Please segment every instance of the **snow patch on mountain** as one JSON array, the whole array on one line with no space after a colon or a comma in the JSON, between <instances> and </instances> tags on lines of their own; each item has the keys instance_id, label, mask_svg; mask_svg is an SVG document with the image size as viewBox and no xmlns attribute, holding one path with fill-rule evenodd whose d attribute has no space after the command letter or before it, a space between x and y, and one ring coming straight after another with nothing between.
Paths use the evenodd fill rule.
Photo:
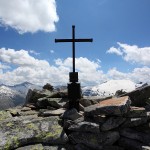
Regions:
<instances>
[{"instance_id":1,"label":"snow patch on mountain","mask_svg":"<svg viewBox=\"0 0 150 150\"><path fill-rule=\"evenodd\" d=\"M126 92L131 92L129 91L135 90L136 86L137 85L133 82L129 80L110 80L106 82L96 86L92 87L85 87L82 89L83 95L88 96L100 96L102 97L111 96L115 94L117 90L122 90Z\"/></svg>"}]
</instances>

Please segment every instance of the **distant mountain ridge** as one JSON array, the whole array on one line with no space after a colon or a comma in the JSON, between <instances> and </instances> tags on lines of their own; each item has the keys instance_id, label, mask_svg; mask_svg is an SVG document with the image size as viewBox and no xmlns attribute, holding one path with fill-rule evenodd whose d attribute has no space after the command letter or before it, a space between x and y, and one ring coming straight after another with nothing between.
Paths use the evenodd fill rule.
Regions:
<instances>
[{"instance_id":1,"label":"distant mountain ridge","mask_svg":"<svg viewBox=\"0 0 150 150\"><path fill-rule=\"evenodd\" d=\"M3 84L0 85L0 110L6 109L15 106L24 104L26 96L27 93L29 89L42 89L42 86L39 86L28 82L24 82L24 83L13 85L15 86L10 86ZM142 83L136 84L133 82L129 80L108 80L110 81L106 81L106 82L96 86L88 86L82 87L82 92L83 96L97 96L104 97L111 96L115 94L117 90L122 90L128 92L129 92L136 89L137 88L143 86L141 85L145 85ZM55 85L54 90L58 91L61 90L67 90L67 86L56 86Z\"/></svg>"},{"instance_id":2,"label":"distant mountain ridge","mask_svg":"<svg viewBox=\"0 0 150 150\"><path fill-rule=\"evenodd\" d=\"M6 109L12 107L14 107L18 105L22 105L25 101L26 95L29 89L40 89L43 87L38 86L28 82L26 82L12 86L7 85L3 84L0 85L0 110Z\"/></svg>"}]
</instances>

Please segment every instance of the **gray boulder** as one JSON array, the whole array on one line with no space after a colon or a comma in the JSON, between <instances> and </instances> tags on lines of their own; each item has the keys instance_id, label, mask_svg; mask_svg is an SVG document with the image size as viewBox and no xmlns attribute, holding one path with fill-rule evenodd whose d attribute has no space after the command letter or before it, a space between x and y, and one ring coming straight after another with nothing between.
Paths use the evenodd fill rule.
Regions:
<instances>
[{"instance_id":1,"label":"gray boulder","mask_svg":"<svg viewBox=\"0 0 150 150\"><path fill-rule=\"evenodd\" d=\"M125 122L126 118L120 117L111 117L107 119L101 126L101 131L106 131L114 129L118 127L124 122Z\"/></svg>"},{"instance_id":2,"label":"gray boulder","mask_svg":"<svg viewBox=\"0 0 150 150\"><path fill-rule=\"evenodd\" d=\"M65 119L74 120L78 119L83 116L81 115L83 114L78 113L78 111L74 108L69 110L68 110L63 113L65 114L62 114L61 118Z\"/></svg>"},{"instance_id":3,"label":"gray boulder","mask_svg":"<svg viewBox=\"0 0 150 150\"><path fill-rule=\"evenodd\" d=\"M24 146L24 145L37 144L39 143L60 145L65 144L68 142L68 138L66 134L64 132L62 127L58 124L59 120L59 117L55 117L51 116L52 117L40 118L28 119L24 117L25 118L19 119L13 118L5 120L3 118L0 122L0 149L12 149Z\"/></svg>"},{"instance_id":4,"label":"gray boulder","mask_svg":"<svg viewBox=\"0 0 150 150\"><path fill-rule=\"evenodd\" d=\"M47 97L48 98L60 98L64 95L62 93L58 92L50 91L45 89L41 90L37 90L35 89L33 90L29 89L28 93L27 93L25 105L29 103L36 103L39 98Z\"/></svg>"},{"instance_id":5,"label":"gray boulder","mask_svg":"<svg viewBox=\"0 0 150 150\"><path fill-rule=\"evenodd\" d=\"M145 106L146 105L146 101L150 98L150 86L148 85L143 87L138 88L135 90L122 95L120 96L129 96L132 102L131 105L139 107L141 106Z\"/></svg>"}]
</instances>

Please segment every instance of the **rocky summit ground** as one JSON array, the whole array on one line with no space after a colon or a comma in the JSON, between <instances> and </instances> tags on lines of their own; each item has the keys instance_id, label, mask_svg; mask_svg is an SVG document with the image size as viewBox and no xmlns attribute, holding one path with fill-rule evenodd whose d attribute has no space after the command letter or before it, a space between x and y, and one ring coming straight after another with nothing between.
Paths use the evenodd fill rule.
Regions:
<instances>
[{"instance_id":1,"label":"rocky summit ground","mask_svg":"<svg viewBox=\"0 0 150 150\"><path fill-rule=\"evenodd\" d=\"M5 110L0 112L0 149L3 150L150 150L150 128L149 126L150 120L149 91L149 86L123 95L117 95L117 97L108 98L102 99L98 97L84 97L79 100L80 104L80 110L78 113L76 109L68 110L68 98L66 91L54 92L45 89L41 90L29 90L26 99L26 104L22 107L17 107ZM140 94L141 101L138 96ZM136 103L136 96L138 98Z\"/></svg>"}]
</instances>

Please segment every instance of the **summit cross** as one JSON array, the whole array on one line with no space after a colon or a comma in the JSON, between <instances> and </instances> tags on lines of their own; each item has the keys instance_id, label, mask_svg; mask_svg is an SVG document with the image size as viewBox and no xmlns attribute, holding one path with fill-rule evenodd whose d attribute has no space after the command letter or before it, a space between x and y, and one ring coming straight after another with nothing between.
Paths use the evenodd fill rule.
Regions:
<instances>
[{"instance_id":1,"label":"summit cross","mask_svg":"<svg viewBox=\"0 0 150 150\"><path fill-rule=\"evenodd\" d=\"M70 72L69 75L69 79L70 83L68 83L68 91L69 105L69 109L75 108L78 112L79 110L79 99L81 99L81 87L79 82L78 84L78 72L75 72L75 43L78 42L91 42L93 41L92 37L91 39L79 39L75 38L75 27L73 24L72 29L72 39L55 39L55 43L62 42L72 42L72 53L73 63L72 61L73 65L73 72Z\"/></svg>"}]
</instances>

